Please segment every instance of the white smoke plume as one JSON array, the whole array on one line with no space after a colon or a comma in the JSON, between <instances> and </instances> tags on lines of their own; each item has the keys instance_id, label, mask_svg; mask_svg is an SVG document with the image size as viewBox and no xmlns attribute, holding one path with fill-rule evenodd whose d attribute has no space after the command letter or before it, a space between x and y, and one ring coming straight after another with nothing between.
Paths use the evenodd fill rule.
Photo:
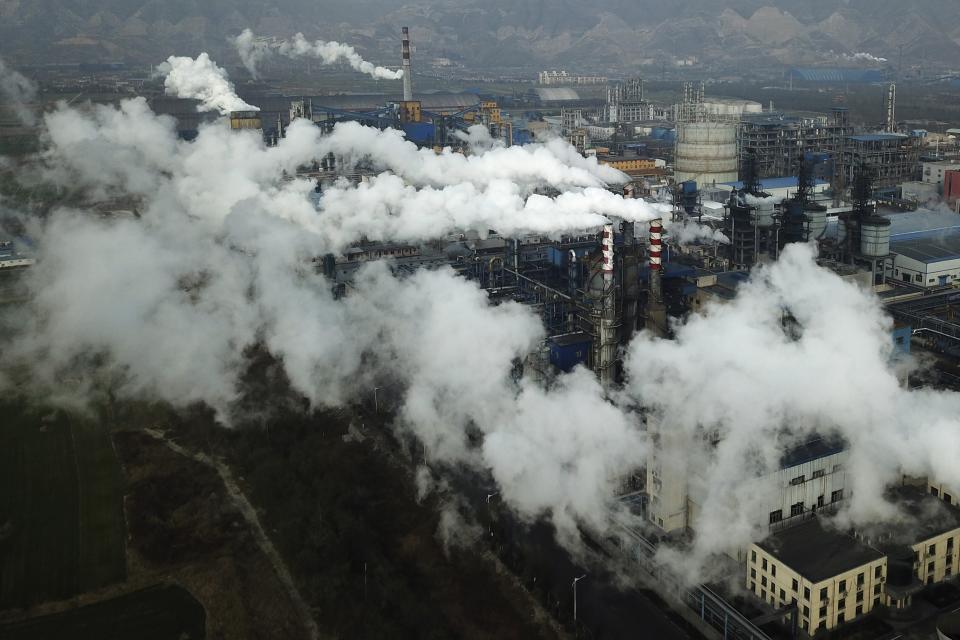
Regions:
<instances>
[{"instance_id":1,"label":"white smoke plume","mask_svg":"<svg viewBox=\"0 0 960 640\"><path fill-rule=\"evenodd\" d=\"M866 52L842 53L836 54L831 49L830 54L834 56L838 59L846 62L879 64L880 65L888 63L888 59L876 56Z\"/></svg>"},{"instance_id":2,"label":"white smoke plume","mask_svg":"<svg viewBox=\"0 0 960 640\"><path fill-rule=\"evenodd\" d=\"M395 80L402 79L403 70L395 70L375 65L365 60L352 46L334 41L308 41L301 33L297 33L291 40L269 43L257 38L250 29L245 29L234 41L243 64L253 76L257 76L257 64L272 53L291 58L308 57L318 59L325 65L330 65L345 61L353 69L376 79Z\"/></svg>"},{"instance_id":3,"label":"white smoke plume","mask_svg":"<svg viewBox=\"0 0 960 640\"><path fill-rule=\"evenodd\" d=\"M36 117L30 105L36 98L37 90L36 85L30 80L10 67L0 57L0 97L13 109L13 113L22 124L32 127L36 122Z\"/></svg>"},{"instance_id":4,"label":"white smoke plume","mask_svg":"<svg viewBox=\"0 0 960 640\"><path fill-rule=\"evenodd\" d=\"M651 420L666 436L666 459L687 469L692 480L690 497L700 507L693 546L685 556L691 574L702 570L710 556L743 546L766 535L765 491L772 485L757 478L777 470L782 451L815 435L842 436L850 445L850 461L845 473L853 493L845 517L854 522L869 522L889 517L894 509L881 497L885 486L898 483L902 474L934 477L945 483L960 487L960 472L951 453L960 450L960 394L908 390L901 386L891 362L892 324L874 295L816 265L812 247L797 243L786 248L776 264L758 269L730 303L714 305L676 328L676 340L664 341L644 335L631 344L627 366L630 378L626 392L651 411ZM795 330L784 328L787 315L798 323Z\"/></svg>"},{"instance_id":5,"label":"white smoke plume","mask_svg":"<svg viewBox=\"0 0 960 640\"><path fill-rule=\"evenodd\" d=\"M96 194L132 197L139 203L139 218L104 219L85 211L56 210L38 229L38 264L30 273L30 317L3 347L5 363L26 365L40 388L96 387L108 380L116 396L162 399L180 407L201 400L230 421L249 346L267 349L282 365L291 385L315 406L335 406L367 394L385 377L401 389L399 424L423 443L430 466L465 465L491 474L506 502L526 519L549 518L570 545L581 522L600 530L606 526L610 499L620 479L643 464L652 445L629 407L642 406L669 459L695 472L691 497L700 505L698 531L686 565L702 569L710 555L762 536L759 502L750 498L758 474L774 469L783 446L814 432L842 434L850 444L851 519L868 520L890 512L880 492L901 473L927 474L960 487L954 452L960 450L957 394L904 390L890 367L890 326L876 298L815 265L811 248L791 245L774 266L761 268L733 301L692 315L669 342L643 334L629 347L627 387L612 398L585 369L562 375L549 387L511 377L515 362L541 347L545 331L533 310L511 302L491 307L485 292L447 268L396 277L380 262L361 269L344 299L336 299L310 261L362 238L421 240L444 237L450 230L554 235L570 229L590 230L611 217L643 222L663 214L642 200L626 200L602 187L617 177L556 141L523 150L496 147L470 156L422 154L399 136L347 125L324 137L309 121L294 121L277 147L267 148L256 132L230 130L221 122L202 126L194 142L178 141L171 119L155 116L142 98L80 112L63 105L45 117L44 178ZM335 183L311 203L312 182L287 176L328 152L373 160L384 172L359 186ZM556 197L536 194L540 187L561 191ZM783 330L788 313L798 328Z\"/></svg>"},{"instance_id":6,"label":"white smoke plume","mask_svg":"<svg viewBox=\"0 0 960 640\"><path fill-rule=\"evenodd\" d=\"M234 85L230 81L225 70L221 68L204 52L195 59L181 56L171 56L163 63L157 67L157 72L165 77L164 85L166 93L173 96L198 100L201 104L197 106L198 111L217 111L225 116L232 111L259 111L257 107L247 104L236 95Z\"/></svg>"},{"instance_id":7,"label":"white smoke plume","mask_svg":"<svg viewBox=\"0 0 960 640\"><path fill-rule=\"evenodd\" d=\"M709 226L700 224L692 220L685 220L685 221L674 223L665 223L665 229L668 231L670 240L683 247L695 244L712 243L729 244L729 239L720 231Z\"/></svg>"},{"instance_id":8,"label":"white smoke plume","mask_svg":"<svg viewBox=\"0 0 960 640\"><path fill-rule=\"evenodd\" d=\"M483 153L463 154L446 149L438 155L431 149L421 149L404 138L401 131L390 129L382 131L353 122L338 123L332 133L320 141L322 154L333 153L349 164L364 161L377 169L388 170L402 177L411 184L436 186L457 185L464 183L485 184L497 179L513 181L524 187L548 186L560 189L579 187L599 187L627 182L630 178L618 170L598 163L596 158L585 158L561 138L524 146L477 148ZM471 127L473 138L481 141L480 135Z\"/></svg>"}]
</instances>

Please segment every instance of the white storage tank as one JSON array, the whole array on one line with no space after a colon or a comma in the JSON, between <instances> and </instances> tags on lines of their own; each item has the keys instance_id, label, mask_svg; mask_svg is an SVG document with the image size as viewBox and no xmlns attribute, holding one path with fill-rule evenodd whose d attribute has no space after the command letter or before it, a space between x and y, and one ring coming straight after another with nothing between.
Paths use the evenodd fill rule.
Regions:
<instances>
[{"instance_id":1,"label":"white storage tank","mask_svg":"<svg viewBox=\"0 0 960 640\"><path fill-rule=\"evenodd\" d=\"M814 240L822 238L825 233L827 225L827 218L826 210L812 210L804 211L809 220L809 239Z\"/></svg>"},{"instance_id":2,"label":"white storage tank","mask_svg":"<svg viewBox=\"0 0 960 640\"><path fill-rule=\"evenodd\" d=\"M703 185L717 183L734 182L738 180L737 125L730 123L708 122L680 122L676 126L677 135L675 169L675 179L678 183L691 180Z\"/></svg>"},{"instance_id":3,"label":"white storage tank","mask_svg":"<svg viewBox=\"0 0 960 640\"><path fill-rule=\"evenodd\" d=\"M761 228L768 228L773 226L775 209L774 198L755 199L751 203L754 209L753 214L755 225Z\"/></svg>"},{"instance_id":4,"label":"white storage tank","mask_svg":"<svg viewBox=\"0 0 960 640\"><path fill-rule=\"evenodd\" d=\"M878 216L872 216L865 219L861 224L861 255L869 257L884 257L890 254L890 230L891 222L886 218Z\"/></svg>"}]
</instances>

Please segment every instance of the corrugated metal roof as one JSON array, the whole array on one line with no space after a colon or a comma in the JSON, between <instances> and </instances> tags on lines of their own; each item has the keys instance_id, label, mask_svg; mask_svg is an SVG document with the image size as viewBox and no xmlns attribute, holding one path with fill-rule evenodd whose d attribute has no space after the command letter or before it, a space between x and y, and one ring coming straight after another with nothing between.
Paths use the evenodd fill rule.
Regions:
<instances>
[{"instance_id":1,"label":"corrugated metal roof","mask_svg":"<svg viewBox=\"0 0 960 640\"><path fill-rule=\"evenodd\" d=\"M799 180L796 176L788 176L784 177L764 178L760 179L760 184L762 189L770 189L797 188ZM731 182L721 183L722 185L729 186L739 189L743 189L743 181ZM819 179L815 179L814 186L820 186L828 184L827 180Z\"/></svg>"},{"instance_id":2,"label":"corrugated metal roof","mask_svg":"<svg viewBox=\"0 0 960 640\"><path fill-rule=\"evenodd\" d=\"M900 134L886 133L877 133L875 134L865 134L848 136L848 139L866 142L874 141L895 140L893 139L899 140L906 139L908 136Z\"/></svg>"},{"instance_id":3,"label":"corrugated metal roof","mask_svg":"<svg viewBox=\"0 0 960 640\"><path fill-rule=\"evenodd\" d=\"M880 70L851 68L794 68L790 72L794 77L811 82L854 82L867 83L883 81L883 76Z\"/></svg>"},{"instance_id":4,"label":"corrugated metal roof","mask_svg":"<svg viewBox=\"0 0 960 640\"><path fill-rule=\"evenodd\" d=\"M939 233L912 239L891 241L891 252L896 254L905 256L926 264L952 260L960 259L960 233L955 230L944 233Z\"/></svg>"}]
</instances>

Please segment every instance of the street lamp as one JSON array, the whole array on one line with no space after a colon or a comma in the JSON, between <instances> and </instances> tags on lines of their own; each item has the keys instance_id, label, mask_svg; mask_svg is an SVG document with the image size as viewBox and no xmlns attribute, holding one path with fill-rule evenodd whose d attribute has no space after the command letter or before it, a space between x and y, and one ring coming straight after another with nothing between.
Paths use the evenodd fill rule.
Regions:
<instances>
[{"instance_id":1,"label":"street lamp","mask_svg":"<svg viewBox=\"0 0 960 640\"><path fill-rule=\"evenodd\" d=\"M492 513L490 509L490 503L491 499L499 495L499 492L495 492L486 495L486 501L488 512L489 528L489 532L491 539L494 535L493 528L493 518Z\"/></svg>"},{"instance_id":2,"label":"street lamp","mask_svg":"<svg viewBox=\"0 0 960 640\"><path fill-rule=\"evenodd\" d=\"M577 619L577 583L581 580L585 578L588 574L584 574L577 578L572 581L573 595L573 617L575 623Z\"/></svg>"},{"instance_id":3,"label":"street lamp","mask_svg":"<svg viewBox=\"0 0 960 640\"><path fill-rule=\"evenodd\" d=\"M383 388L381 387L376 387L376 385L373 389L374 393L375 407L375 412L379 414L379 408L377 391Z\"/></svg>"}]
</instances>

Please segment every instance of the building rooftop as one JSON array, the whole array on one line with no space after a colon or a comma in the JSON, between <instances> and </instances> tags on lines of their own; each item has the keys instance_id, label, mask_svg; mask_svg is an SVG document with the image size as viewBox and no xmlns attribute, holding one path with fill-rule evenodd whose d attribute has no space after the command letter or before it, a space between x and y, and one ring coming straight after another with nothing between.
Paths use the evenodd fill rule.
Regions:
<instances>
[{"instance_id":1,"label":"building rooftop","mask_svg":"<svg viewBox=\"0 0 960 640\"><path fill-rule=\"evenodd\" d=\"M841 452L846 448L846 444L842 441L819 437L798 445L791 447L784 451L780 461L780 466L784 469L796 466L815 459L821 458Z\"/></svg>"},{"instance_id":2,"label":"building rooftop","mask_svg":"<svg viewBox=\"0 0 960 640\"><path fill-rule=\"evenodd\" d=\"M884 525L884 531L895 541L916 544L956 529L960 528L960 506L948 504L936 496L926 492L926 488L910 485L902 485L890 488L887 492L887 498L899 506L908 517L906 521Z\"/></svg>"},{"instance_id":3,"label":"building rooftop","mask_svg":"<svg viewBox=\"0 0 960 640\"><path fill-rule=\"evenodd\" d=\"M864 134L848 136L848 139L863 142L889 141L892 140L903 140L908 138L908 136L902 134L886 133L876 133L872 134Z\"/></svg>"},{"instance_id":4,"label":"building rooftop","mask_svg":"<svg viewBox=\"0 0 960 640\"><path fill-rule=\"evenodd\" d=\"M781 562L811 582L816 583L879 559L885 556L881 552L864 544L847 534L824 528L819 518L815 517L806 522L774 533L758 545Z\"/></svg>"},{"instance_id":5,"label":"building rooftop","mask_svg":"<svg viewBox=\"0 0 960 640\"><path fill-rule=\"evenodd\" d=\"M796 176L787 176L785 177L780 177L762 178L759 180L761 188L768 189L797 188L799 180ZM738 189L743 189L743 181L737 181L735 182L720 183L724 186L729 186ZM814 185L819 186L830 184L826 180L816 179Z\"/></svg>"},{"instance_id":6,"label":"building rooftop","mask_svg":"<svg viewBox=\"0 0 960 640\"><path fill-rule=\"evenodd\" d=\"M890 248L892 253L900 255L928 264L949 260L960 259L960 230L955 229L944 230L934 230L921 233L911 233L904 239L892 238Z\"/></svg>"}]
</instances>

